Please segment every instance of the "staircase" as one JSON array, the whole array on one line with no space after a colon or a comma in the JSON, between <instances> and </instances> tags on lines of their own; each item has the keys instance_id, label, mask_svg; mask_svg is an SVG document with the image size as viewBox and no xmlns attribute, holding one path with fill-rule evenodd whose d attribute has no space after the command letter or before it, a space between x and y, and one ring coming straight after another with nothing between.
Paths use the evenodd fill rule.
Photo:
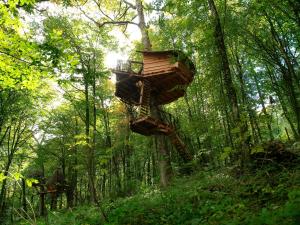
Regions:
<instances>
[{"instance_id":1,"label":"staircase","mask_svg":"<svg viewBox=\"0 0 300 225\"><path fill-rule=\"evenodd\" d=\"M171 142L175 147L179 154L183 160L184 162L188 162L192 160L192 157L190 153L187 149L186 147L179 136L176 132L175 130L169 134L169 139L170 137Z\"/></svg>"},{"instance_id":2,"label":"staircase","mask_svg":"<svg viewBox=\"0 0 300 225\"><path fill-rule=\"evenodd\" d=\"M140 107L139 117L142 117L149 116L150 112L150 99L151 91L150 82L148 80L144 80L141 85L140 105Z\"/></svg>"},{"instance_id":3,"label":"staircase","mask_svg":"<svg viewBox=\"0 0 300 225\"><path fill-rule=\"evenodd\" d=\"M178 121L169 113L165 112L161 110L159 112L162 121L156 120L150 116L150 102L151 90L150 83L147 79L142 81L139 81L138 86L140 86L140 98L139 102L140 102L139 119L135 120L131 125L131 128L135 130L135 132L146 134L146 132L142 129L145 125L141 123L149 124L148 125L147 129L150 130L150 124L153 125L153 133L159 132L159 133L167 135L170 139L172 144L174 145L180 156L184 162L188 162L192 160L192 157L181 139L176 131L178 127Z\"/></svg>"},{"instance_id":4,"label":"staircase","mask_svg":"<svg viewBox=\"0 0 300 225\"><path fill-rule=\"evenodd\" d=\"M179 128L179 124L180 126L178 119L176 118L171 114L162 110L159 111L161 118L164 123L168 124L169 129L165 132L164 133L169 137L171 142L174 146L177 151L184 162L188 162L192 160L192 157L190 153L181 139L178 132Z\"/></svg>"},{"instance_id":5,"label":"staircase","mask_svg":"<svg viewBox=\"0 0 300 225\"><path fill-rule=\"evenodd\" d=\"M159 111L162 121L163 121L168 124L176 130L179 130L180 129L179 124L180 126L178 119L176 118L171 114L162 110Z\"/></svg>"}]
</instances>

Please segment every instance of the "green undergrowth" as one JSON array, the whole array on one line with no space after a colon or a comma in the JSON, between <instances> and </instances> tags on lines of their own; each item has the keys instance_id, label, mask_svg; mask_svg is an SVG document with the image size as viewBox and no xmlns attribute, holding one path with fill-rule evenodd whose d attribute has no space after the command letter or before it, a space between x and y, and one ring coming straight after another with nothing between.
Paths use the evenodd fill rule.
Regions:
<instances>
[{"instance_id":1,"label":"green undergrowth","mask_svg":"<svg viewBox=\"0 0 300 225\"><path fill-rule=\"evenodd\" d=\"M285 168L281 166L276 166L272 165L265 168L252 170L242 174L235 169L231 168L224 169L217 171L203 171L189 177L179 178L173 181L172 185L164 190L154 189L145 190L140 194L130 197L108 202L103 205L104 210L108 218L108 222L104 223L99 210L97 208L88 206L81 206L71 211L67 210L59 212L50 213L48 218L49 224L79 224L83 225L92 224L107 224L111 225L120 224L136 225L155 224L216 224L237 225L241 224L260 225L287 225L300 224L300 176L299 167ZM42 220L39 224L45 224Z\"/></svg>"},{"instance_id":2,"label":"green undergrowth","mask_svg":"<svg viewBox=\"0 0 300 225\"><path fill-rule=\"evenodd\" d=\"M122 199L115 203L109 214L109 224L217 224L251 224L255 225L264 224L280 225L287 224L300 224L300 175L299 170L295 168L290 170L270 167L236 177L232 176L232 170L215 172L211 171L202 172L190 177L176 180L173 185L164 191L154 191L143 194L137 195L131 198Z\"/></svg>"}]
</instances>

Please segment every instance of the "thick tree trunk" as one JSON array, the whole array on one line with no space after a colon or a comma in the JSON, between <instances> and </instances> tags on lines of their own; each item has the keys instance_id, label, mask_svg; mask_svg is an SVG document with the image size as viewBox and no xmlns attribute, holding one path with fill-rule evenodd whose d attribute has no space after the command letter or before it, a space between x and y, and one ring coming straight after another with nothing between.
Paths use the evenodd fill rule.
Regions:
<instances>
[{"instance_id":1,"label":"thick tree trunk","mask_svg":"<svg viewBox=\"0 0 300 225\"><path fill-rule=\"evenodd\" d=\"M157 141L157 145L162 157L160 163L160 165L161 185L165 187L169 183L172 176L172 171L168 152L168 149L164 140L164 137L161 135L156 135L155 138ZM143 5L141 0L136 0L136 6L137 12L139 19L139 27L141 31L142 37L142 41L144 48L144 50L150 51L152 49L149 36L148 33L147 27L145 23L145 21L143 9ZM151 112L154 116L156 118L160 120L162 120L161 116L159 112L159 107L155 105L151 105Z\"/></svg>"},{"instance_id":2,"label":"thick tree trunk","mask_svg":"<svg viewBox=\"0 0 300 225\"><path fill-rule=\"evenodd\" d=\"M144 48L144 50L151 51L152 48L149 36L147 27L145 21L143 9L143 5L141 0L136 0L136 8L139 20L139 26L142 36L142 41Z\"/></svg>"},{"instance_id":3,"label":"thick tree trunk","mask_svg":"<svg viewBox=\"0 0 300 225\"><path fill-rule=\"evenodd\" d=\"M170 182L173 174L171 165L170 160L169 153L167 150L165 145L166 143L164 139L165 137L161 135L160 137L155 139L156 145L156 149L158 150L160 157L159 161L160 179L160 183L162 187L167 187Z\"/></svg>"}]
</instances>

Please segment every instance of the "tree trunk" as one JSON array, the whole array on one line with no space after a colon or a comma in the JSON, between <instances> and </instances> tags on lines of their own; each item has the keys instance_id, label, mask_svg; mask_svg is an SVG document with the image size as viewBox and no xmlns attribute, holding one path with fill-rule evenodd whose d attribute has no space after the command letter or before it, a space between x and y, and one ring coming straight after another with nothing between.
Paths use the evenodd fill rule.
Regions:
<instances>
[{"instance_id":1,"label":"tree trunk","mask_svg":"<svg viewBox=\"0 0 300 225\"><path fill-rule=\"evenodd\" d=\"M7 179L5 178L2 182L2 184L0 196L0 216L2 216L4 214L5 208L6 195L6 191ZM6 178L8 175L9 171L12 161L12 156L9 156L8 161L5 167L4 174L3 174Z\"/></svg>"},{"instance_id":2,"label":"tree trunk","mask_svg":"<svg viewBox=\"0 0 300 225\"><path fill-rule=\"evenodd\" d=\"M156 135L155 138L157 142L159 151L160 151L162 157L160 163L161 164L160 169L161 173L160 171L161 179L160 177L161 185L164 187L168 185L171 179L172 175L172 168L170 162L168 151L166 144L162 135ZM142 37L142 41L144 48L144 50L150 51L152 49L149 36L148 33L147 27L145 23L143 8L143 5L141 0L136 0L136 6L137 12L139 19L139 27L141 31ZM155 105L154 104L151 108L152 113L156 119L162 120L161 116L159 112L159 107Z\"/></svg>"},{"instance_id":3,"label":"tree trunk","mask_svg":"<svg viewBox=\"0 0 300 225\"><path fill-rule=\"evenodd\" d=\"M259 99L260 103L262 107L262 111L267 118L267 125L269 134L269 138L272 140L274 139L273 132L272 134L271 120L269 119L270 115L268 114L265 106L262 92L257 79L256 75L254 75L254 79L257 91L258 91Z\"/></svg>"},{"instance_id":4,"label":"tree trunk","mask_svg":"<svg viewBox=\"0 0 300 225\"><path fill-rule=\"evenodd\" d=\"M40 188L40 206L39 210L40 212L40 216L45 216L47 215L45 201L46 191L44 185L41 185Z\"/></svg>"},{"instance_id":5,"label":"tree trunk","mask_svg":"<svg viewBox=\"0 0 300 225\"><path fill-rule=\"evenodd\" d=\"M142 41L144 48L144 50L151 51L152 48L149 36L147 27L145 21L143 9L143 5L141 0L136 0L136 8L139 20L139 26L142 36Z\"/></svg>"},{"instance_id":6,"label":"tree trunk","mask_svg":"<svg viewBox=\"0 0 300 225\"><path fill-rule=\"evenodd\" d=\"M233 121L232 121L236 126L239 119L239 112L238 105L237 96L235 88L233 84L231 72L229 65L229 61L228 59L227 52L224 39L224 35L219 16L214 0L208 0L209 7L211 11L214 24L214 34L216 46L218 51L219 57L221 61L221 66L223 74L223 79L227 97L229 101L230 105L231 114Z\"/></svg>"},{"instance_id":7,"label":"tree trunk","mask_svg":"<svg viewBox=\"0 0 300 225\"><path fill-rule=\"evenodd\" d=\"M271 71L268 68L268 74L271 81L273 88L274 86L275 91L280 103L283 113L291 128L293 132L294 137L297 138L299 134L296 129L293 123L290 115L289 114L286 102L284 100L283 94L279 88L278 86L279 86L278 82L274 78Z\"/></svg>"},{"instance_id":8,"label":"tree trunk","mask_svg":"<svg viewBox=\"0 0 300 225\"><path fill-rule=\"evenodd\" d=\"M160 154L159 164L160 174L160 183L162 187L167 187L170 182L173 174L171 165L170 161L169 152L167 151L165 137L161 135L162 136L156 137L156 147L158 150Z\"/></svg>"},{"instance_id":9,"label":"tree trunk","mask_svg":"<svg viewBox=\"0 0 300 225\"><path fill-rule=\"evenodd\" d=\"M24 212L27 212L27 208L26 193L26 183L24 178L22 178L22 210L23 208Z\"/></svg>"},{"instance_id":10,"label":"tree trunk","mask_svg":"<svg viewBox=\"0 0 300 225\"><path fill-rule=\"evenodd\" d=\"M248 114L251 127L252 131L253 140L257 142L258 142L259 137L261 140L260 129L257 123L257 121L256 112L251 108L249 98L246 91L246 86L245 82L241 63L238 55L238 51L237 50L233 50L234 52L233 54L235 58L237 71L238 79L240 85L240 89L242 98L242 104L246 110L245 110L247 113ZM271 132L272 134L271 128L272 127L268 127ZM250 144L249 139L248 143L249 142L248 144ZM243 122L246 123L246 121ZM247 124L244 125L247 126ZM257 133L256 131L257 128Z\"/></svg>"},{"instance_id":11,"label":"tree trunk","mask_svg":"<svg viewBox=\"0 0 300 225\"><path fill-rule=\"evenodd\" d=\"M298 76L297 76L294 68L293 63L287 51L288 48L282 39L282 37L277 32L274 25L272 20L269 15L265 12L265 14L270 26L272 36L275 42L278 45L277 48L280 52L283 59L284 59L284 64L286 65L282 65L282 60L278 60L278 63L283 76L283 81L285 85L285 91L289 99L290 104L295 116L297 127L297 132L296 139L300 139L300 106L299 95L297 94L300 90L300 85Z\"/></svg>"},{"instance_id":12,"label":"tree trunk","mask_svg":"<svg viewBox=\"0 0 300 225\"><path fill-rule=\"evenodd\" d=\"M40 201L39 210L40 216L46 217L45 216L47 215L47 211L45 203L46 190L45 187L46 183L45 178L45 172L44 165L43 163L41 167L42 171L42 177L39 184L40 190Z\"/></svg>"},{"instance_id":13,"label":"tree trunk","mask_svg":"<svg viewBox=\"0 0 300 225\"><path fill-rule=\"evenodd\" d=\"M221 24L220 19L214 0L208 0L208 4L212 15L212 19L214 24L214 36L218 54L221 62L222 80L224 82L225 92L229 104L231 124L231 128L238 128L240 131L237 138L241 139L240 140L237 146L238 150L236 156L241 158L241 166L244 167L245 163L247 163L249 156L249 150L247 146L246 140L247 140L246 134L247 128L245 121L241 121L236 90L233 83L232 76L230 68L229 63L225 42L224 33Z\"/></svg>"},{"instance_id":14,"label":"tree trunk","mask_svg":"<svg viewBox=\"0 0 300 225\"><path fill-rule=\"evenodd\" d=\"M130 134L130 128L128 124L126 127L126 131L124 143L124 157L125 161L124 170L124 188L127 194L131 195L130 190L130 185L132 177L131 160L131 148L129 144ZM128 121L130 120L130 116L129 113L126 114Z\"/></svg>"},{"instance_id":15,"label":"tree trunk","mask_svg":"<svg viewBox=\"0 0 300 225\"><path fill-rule=\"evenodd\" d=\"M77 171L76 167L78 163L77 155L77 151L76 140L73 141L75 141L74 146L72 150L72 155L73 153L74 160L71 161L68 170L69 179L68 186L66 191L67 201L67 208L72 208L74 205L74 196L76 192L77 182ZM79 134L78 120L76 116L75 121L75 125L74 136L80 135Z\"/></svg>"},{"instance_id":16,"label":"tree trunk","mask_svg":"<svg viewBox=\"0 0 300 225\"><path fill-rule=\"evenodd\" d=\"M90 114L89 93L89 88L90 74L88 70L84 76L84 82L85 92L84 90L85 96L85 133L86 139L87 159L87 167L88 177L89 197L89 201L94 203L97 201L96 198L96 193L94 183L94 172L93 174L94 168L93 170L94 164L94 154L93 147L90 146Z\"/></svg>"}]
</instances>

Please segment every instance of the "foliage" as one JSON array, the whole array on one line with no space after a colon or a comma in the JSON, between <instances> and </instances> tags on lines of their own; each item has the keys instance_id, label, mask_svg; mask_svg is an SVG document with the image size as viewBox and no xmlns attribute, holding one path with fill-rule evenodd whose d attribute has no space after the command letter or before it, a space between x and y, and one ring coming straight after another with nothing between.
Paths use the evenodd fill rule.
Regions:
<instances>
[{"instance_id":1,"label":"foliage","mask_svg":"<svg viewBox=\"0 0 300 225\"><path fill-rule=\"evenodd\" d=\"M300 185L299 181L300 176L298 167L292 167L285 171L275 170L272 166L249 173L239 177L232 176L232 168L222 169L222 171L203 171L186 178L180 178L174 181L171 186L164 190L154 189L147 189L132 197L126 198L122 198L112 202L108 201L102 202L108 216L109 222L104 222L103 217L101 216L97 207L89 206L81 206L71 210L62 210L55 212L51 212L48 217L48 222L59 225L68 224L88 224L92 225L101 224L213 224L266 224L270 225L281 224L298 224L299 220L299 214L300 194L299 189ZM38 224L45 224L42 219Z\"/></svg>"},{"instance_id":2,"label":"foliage","mask_svg":"<svg viewBox=\"0 0 300 225\"><path fill-rule=\"evenodd\" d=\"M0 224L32 223L45 224L270 224L299 224L299 168L296 164L299 151L300 124L299 11L300 6L297 0L280 1L210 0L163 0L149 1L132 0L42 1L0 1ZM135 50L143 50L143 44L138 41L124 40L131 37L132 26L142 27L138 20L140 12L136 3L143 3L147 25L141 34L149 33L153 50L174 50L182 52L195 63L196 71L194 78L187 88L185 96L165 106L163 110L179 135L193 156L193 162L185 165L170 140L164 139L164 150L159 139L132 133L129 125L139 106L129 107L114 97L114 76L105 63L108 53L123 52L133 60L142 61L142 55ZM164 163L170 164L168 174L174 179L167 188L159 187L159 181L165 174ZM182 177L182 172L192 166L195 174L188 177Z\"/></svg>"},{"instance_id":3,"label":"foliage","mask_svg":"<svg viewBox=\"0 0 300 225\"><path fill-rule=\"evenodd\" d=\"M131 198L121 200L115 203L113 208L109 214L110 224L275 224L297 224L299 221L299 171L295 170L281 172L274 174L271 179L267 174L267 170L260 170L258 175L249 174L239 178L234 178L224 171L220 172L202 172L190 178L182 178L174 182L167 190L161 191L152 191L135 196Z\"/></svg>"},{"instance_id":4,"label":"foliage","mask_svg":"<svg viewBox=\"0 0 300 225\"><path fill-rule=\"evenodd\" d=\"M48 75L47 69L47 65L45 65L42 58L37 44L33 41L30 33L23 32L25 28L19 20L17 7L32 5L33 1L22 1L19 6L17 1L8 1L8 6L3 2L0 3L0 13L1 17L0 22L0 36L1 40L0 49L0 79L1 83L0 86L1 90L9 88L17 88L36 89L39 85L40 79Z\"/></svg>"}]
</instances>

